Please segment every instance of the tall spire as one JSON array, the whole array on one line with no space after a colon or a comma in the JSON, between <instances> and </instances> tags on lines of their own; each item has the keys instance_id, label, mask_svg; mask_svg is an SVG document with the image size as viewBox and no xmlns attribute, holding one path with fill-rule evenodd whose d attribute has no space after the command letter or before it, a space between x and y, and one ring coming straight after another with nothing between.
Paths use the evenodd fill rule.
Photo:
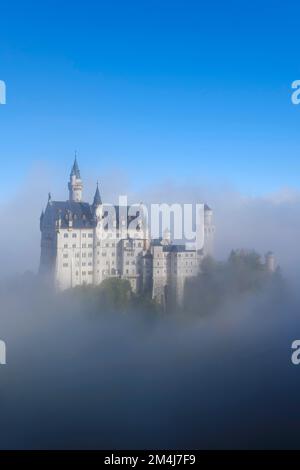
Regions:
<instances>
[{"instance_id":1,"label":"tall spire","mask_svg":"<svg viewBox=\"0 0 300 470\"><path fill-rule=\"evenodd\" d=\"M73 166L71 172L71 176L76 176L77 179L81 179L80 172L77 160L77 153L75 150L75 157Z\"/></svg>"},{"instance_id":2,"label":"tall spire","mask_svg":"<svg viewBox=\"0 0 300 470\"><path fill-rule=\"evenodd\" d=\"M82 184L80 172L77 160L77 154L75 151L75 157L73 165L70 176L70 180L68 184L69 192L69 200L75 202L81 202L82 200L82 196L83 184Z\"/></svg>"},{"instance_id":3,"label":"tall spire","mask_svg":"<svg viewBox=\"0 0 300 470\"><path fill-rule=\"evenodd\" d=\"M102 202L99 190L99 185L97 180L97 185L95 195L94 197L93 206L96 207L102 204Z\"/></svg>"}]
</instances>

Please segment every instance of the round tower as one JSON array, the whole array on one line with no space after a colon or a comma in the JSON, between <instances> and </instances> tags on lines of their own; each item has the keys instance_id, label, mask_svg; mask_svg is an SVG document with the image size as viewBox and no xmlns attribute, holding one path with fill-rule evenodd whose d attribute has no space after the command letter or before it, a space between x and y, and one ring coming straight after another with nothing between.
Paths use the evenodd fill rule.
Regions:
<instances>
[{"instance_id":1,"label":"round tower","mask_svg":"<svg viewBox=\"0 0 300 470\"><path fill-rule=\"evenodd\" d=\"M215 228L213 224L213 212L211 208L206 204L204 206L204 247L203 254L206 256L213 256L214 250L214 240Z\"/></svg>"},{"instance_id":2,"label":"round tower","mask_svg":"<svg viewBox=\"0 0 300 470\"><path fill-rule=\"evenodd\" d=\"M275 272L276 268L276 260L274 255L270 250L265 256L265 266L267 271L270 272Z\"/></svg>"},{"instance_id":3,"label":"round tower","mask_svg":"<svg viewBox=\"0 0 300 470\"><path fill-rule=\"evenodd\" d=\"M75 158L73 166L71 172L70 176L70 180L68 184L69 194L69 200L72 202L81 202L82 200L83 185L82 182L76 154L75 153Z\"/></svg>"},{"instance_id":4,"label":"round tower","mask_svg":"<svg viewBox=\"0 0 300 470\"><path fill-rule=\"evenodd\" d=\"M212 210L206 203L204 206L204 222L205 226L211 226L212 224L213 211Z\"/></svg>"}]
</instances>

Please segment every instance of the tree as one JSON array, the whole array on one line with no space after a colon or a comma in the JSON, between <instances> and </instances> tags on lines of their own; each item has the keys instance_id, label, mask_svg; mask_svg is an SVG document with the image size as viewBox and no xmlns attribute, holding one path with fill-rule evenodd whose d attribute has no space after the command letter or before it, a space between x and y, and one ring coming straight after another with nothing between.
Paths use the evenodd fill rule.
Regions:
<instances>
[{"instance_id":1,"label":"tree","mask_svg":"<svg viewBox=\"0 0 300 470\"><path fill-rule=\"evenodd\" d=\"M131 286L129 281L117 278L111 278L109 279L105 279L100 285L100 289L101 299L103 303L108 309L125 310L127 309L130 303L131 295L132 295Z\"/></svg>"}]
</instances>

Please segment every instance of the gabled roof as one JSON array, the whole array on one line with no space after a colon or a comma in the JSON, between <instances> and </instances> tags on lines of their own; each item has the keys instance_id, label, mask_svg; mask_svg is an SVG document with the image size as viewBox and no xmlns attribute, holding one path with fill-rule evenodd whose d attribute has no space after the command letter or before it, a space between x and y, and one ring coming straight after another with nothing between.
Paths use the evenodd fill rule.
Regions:
<instances>
[{"instance_id":1,"label":"gabled roof","mask_svg":"<svg viewBox=\"0 0 300 470\"><path fill-rule=\"evenodd\" d=\"M61 228L68 228L69 224L69 220L71 217L73 224L73 228L92 228L94 225L94 217L90 206L88 203L69 201L51 201L47 206L45 213L45 220L44 218L46 224L54 224L59 218L61 221Z\"/></svg>"},{"instance_id":2,"label":"gabled roof","mask_svg":"<svg viewBox=\"0 0 300 470\"><path fill-rule=\"evenodd\" d=\"M68 228L70 217L72 221L72 227L75 229L92 228L96 226L96 219L94 213L94 207L88 203L69 201L51 201L48 204L44 215L43 224L52 226L56 226L56 221L60 220L60 228ZM113 207L103 205L104 213L107 223L110 223L113 228L113 220L116 219L116 227L119 228L119 222L122 214L124 213L126 219L127 215L127 228L131 222L139 216L139 211L136 211L135 215L129 215L130 206L120 208L120 206L113 206L115 211L110 210Z\"/></svg>"}]
</instances>

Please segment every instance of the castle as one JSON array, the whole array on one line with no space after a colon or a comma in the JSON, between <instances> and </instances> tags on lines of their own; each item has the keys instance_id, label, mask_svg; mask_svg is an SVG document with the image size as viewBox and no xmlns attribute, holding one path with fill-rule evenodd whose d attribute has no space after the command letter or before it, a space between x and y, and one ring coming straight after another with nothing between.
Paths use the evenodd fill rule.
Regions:
<instances>
[{"instance_id":1,"label":"castle","mask_svg":"<svg viewBox=\"0 0 300 470\"><path fill-rule=\"evenodd\" d=\"M70 198L66 201L53 201L49 193L48 203L40 218L41 244L40 273L48 277L58 290L62 290L85 284L98 285L105 279L114 277L129 280L133 292L150 291L154 300L165 305L170 299L178 305L182 303L186 279L198 275L204 257L212 254L215 229L212 220L212 210L204 204L203 231L203 245L200 249L195 246L191 247L181 244L172 244L170 231L165 230L161 238L152 239L149 234L149 228L143 213L143 207L129 206L110 206L102 203L98 183L92 205L82 200L83 185L76 156L72 169L68 186Z\"/></svg>"}]
</instances>

